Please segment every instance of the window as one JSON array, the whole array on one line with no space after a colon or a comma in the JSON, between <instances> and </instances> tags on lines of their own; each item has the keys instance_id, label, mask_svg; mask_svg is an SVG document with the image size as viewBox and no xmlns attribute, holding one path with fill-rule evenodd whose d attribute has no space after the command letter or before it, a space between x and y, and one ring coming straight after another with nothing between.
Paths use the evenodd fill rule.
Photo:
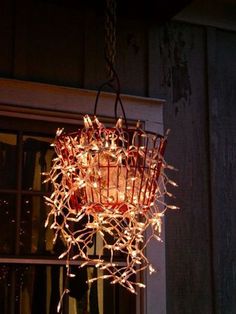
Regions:
<instances>
[{"instance_id":1,"label":"window","mask_svg":"<svg viewBox=\"0 0 236 314\"><path fill-rule=\"evenodd\" d=\"M2 230L0 238L0 288L2 292L0 296L0 313L21 313L28 314L30 305L32 313L56 313L55 307L66 283L64 261L57 259L57 249L51 247L51 241L52 233L43 227L47 209L44 205L42 196L50 190L49 186L41 184L40 172L49 166L53 153L49 144L54 136L57 127L64 126L69 130L75 129L84 113L92 113L96 92L14 80L0 79L0 170L1 174L0 187L0 226ZM143 279L148 287L136 296L119 287L110 285L108 281L104 281L89 289L84 284L86 280L67 282L76 295L64 299L63 307L63 313L73 313L84 314L87 310L91 313L132 313L157 314L166 312L165 295L165 248L163 243L155 244L147 248L147 254L158 272L150 276L145 273ZM123 101L128 119L137 120L141 118L147 130L162 133L162 106L164 102L160 100L124 95ZM113 117L112 94L103 93L98 114L104 117L106 123ZM90 266L86 271L80 273L80 278L86 279L95 270ZM87 291L83 296L80 291ZM91 247L91 254L95 253ZM80 293L80 300L76 294Z\"/></svg>"},{"instance_id":2,"label":"window","mask_svg":"<svg viewBox=\"0 0 236 314\"><path fill-rule=\"evenodd\" d=\"M65 286L70 290L69 297L65 296L63 306L63 313L83 314L88 313L135 313L135 297L119 286L110 286L108 282L95 282L89 286L85 281L97 271L94 267L80 268L72 264L73 271L77 276L73 278L66 278L65 261L58 261L57 257L64 243L58 241L53 245L53 232L44 226L47 214L47 208L44 203L43 196L50 193L50 186L42 183L43 179L41 173L49 170L55 152L50 145L53 139L58 124L39 121L4 117L1 121L0 138L0 172L1 176L0 191L0 226L2 233L0 240L0 253L9 263L1 263L0 268L1 277L0 284L2 293L0 301L0 313L43 313L48 314L55 313L60 297ZM75 126L62 125L67 129L75 128ZM97 253L91 247L91 254ZM118 305L122 301L122 308Z\"/></svg>"}]
</instances>

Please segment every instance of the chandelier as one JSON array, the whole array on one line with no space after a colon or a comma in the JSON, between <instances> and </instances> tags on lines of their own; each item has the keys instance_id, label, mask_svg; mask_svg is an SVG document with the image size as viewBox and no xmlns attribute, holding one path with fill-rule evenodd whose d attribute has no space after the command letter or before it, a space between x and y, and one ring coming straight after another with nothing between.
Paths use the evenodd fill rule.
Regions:
<instances>
[{"instance_id":1,"label":"chandelier","mask_svg":"<svg viewBox=\"0 0 236 314\"><path fill-rule=\"evenodd\" d=\"M53 144L56 154L50 172L45 174L46 178L45 182L50 182L53 189L51 196L45 198L50 210L45 224L55 231L54 243L59 235L65 245L65 250L58 258L67 257L67 276L74 276L70 271L70 260L82 260L80 267L92 265L103 271L102 275L89 279L89 283L101 279L109 279L112 284L118 283L133 293L137 292L137 287L145 287L144 283L138 282L133 276L147 268L151 274L155 270L145 254L145 250L151 240L161 241L160 235L161 233L162 219L167 208L176 209L176 206L164 204L164 195L170 195L166 190L167 183L177 186L174 182L168 179L164 170L174 168L166 164L163 157L167 140L165 136L145 131L139 121L135 126L129 128L120 94L120 86L118 77L113 67L114 59L114 52L109 56L109 48L106 57L110 79L99 88L97 95L93 116L85 115L83 119L83 126L77 131L73 133L65 133L62 128L57 131L55 140ZM96 114L97 106L100 94L104 86L109 86L116 94L114 106L116 120L113 127L107 127L99 121ZM99 236L101 245L96 257L89 255L89 250ZM125 262L121 266L116 261L117 253L121 254ZM118 103L122 110L123 118L117 118L117 111ZM114 44L114 34L113 34L112 45Z\"/></svg>"}]
</instances>

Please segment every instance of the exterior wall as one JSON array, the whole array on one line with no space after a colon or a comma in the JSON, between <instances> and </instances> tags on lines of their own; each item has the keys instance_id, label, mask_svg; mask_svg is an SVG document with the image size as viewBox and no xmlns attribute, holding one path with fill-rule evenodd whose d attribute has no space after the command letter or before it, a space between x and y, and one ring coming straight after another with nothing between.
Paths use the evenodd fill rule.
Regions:
<instances>
[{"instance_id":1,"label":"exterior wall","mask_svg":"<svg viewBox=\"0 0 236 314\"><path fill-rule=\"evenodd\" d=\"M236 226L235 201L236 188L235 183L235 127L236 123L235 100L236 66L235 62L236 48L236 33L217 29L213 27L197 26L175 21L159 27L157 22L150 23L124 18L118 20L118 62L117 67L122 85L122 92L135 95L166 98L167 102L164 109L165 128L171 128L166 159L180 170L172 175L180 187L174 191L176 202L182 209L177 212L168 212L166 223L167 314L210 313L228 314L236 312L235 294L236 290L235 266L236 252L236 240L234 230ZM93 10L77 6L71 7L53 2L28 0L11 2L4 0L1 4L0 34L1 38L0 61L0 76L91 89L96 89L105 79L105 70L103 54L103 18Z\"/></svg>"},{"instance_id":2,"label":"exterior wall","mask_svg":"<svg viewBox=\"0 0 236 314\"><path fill-rule=\"evenodd\" d=\"M213 313L212 296L211 257L211 234L210 227L211 223L209 215L210 208L209 187L208 140L208 126L206 74L205 49L205 29L185 24L174 23L160 29L161 64L163 64L161 71L161 82L167 96L167 105L164 112L165 126L171 128L168 145L167 160L179 170L175 175L175 180L180 186L173 191L180 208L180 212L168 212L166 222L166 238L167 260L166 264L167 274L167 305L168 313Z\"/></svg>"}]
</instances>

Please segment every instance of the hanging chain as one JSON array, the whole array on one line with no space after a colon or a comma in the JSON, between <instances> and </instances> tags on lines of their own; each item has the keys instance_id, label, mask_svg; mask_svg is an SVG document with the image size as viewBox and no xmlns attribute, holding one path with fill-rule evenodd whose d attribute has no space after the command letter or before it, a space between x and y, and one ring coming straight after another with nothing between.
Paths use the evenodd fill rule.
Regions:
<instances>
[{"instance_id":1,"label":"hanging chain","mask_svg":"<svg viewBox=\"0 0 236 314\"><path fill-rule=\"evenodd\" d=\"M94 114L96 117L97 111L98 101L102 91L105 87L109 87L115 93L114 114L117 121L118 115L118 105L120 105L125 123L126 128L128 129L127 119L121 97L120 92L120 85L119 78L115 70L116 48L116 0L106 0L105 15L105 54L106 66L108 77L108 81L102 84L98 90L95 102L94 109Z\"/></svg>"},{"instance_id":2,"label":"hanging chain","mask_svg":"<svg viewBox=\"0 0 236 314\"><path fill-rule=\"evenodd\" d=\"M116 0L106 0L105 22L105 49L106 67L109 79L113 79L115 74L114 70L116 54Z\"/></svg>"}]
</instances>

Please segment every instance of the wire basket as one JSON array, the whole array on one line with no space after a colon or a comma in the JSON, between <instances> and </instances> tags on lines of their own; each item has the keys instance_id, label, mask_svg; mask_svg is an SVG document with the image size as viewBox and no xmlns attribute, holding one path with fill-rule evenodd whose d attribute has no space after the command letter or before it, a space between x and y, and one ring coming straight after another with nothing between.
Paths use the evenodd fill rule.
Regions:
<instances>
[{"instance_id":1,"label":"wire basket","mask_svg":"<svg viewBox=\"0 0 236 314\"><path fill-rule=\"evenodd\" d=\"M167 166L163 159L166 142L166 138L160 135L144 131L138 124L136 128L123 128L120 118L114 128L107 128L95 117L84 116L84 127L73 133L63 133L63 130L58 130L54 144L56 154L51 170L47 175L46 182L50 181L53 187L53 191L50 197L45 197L46 202L51 209L46 222L55 230L55 242L59 234L65 244L65 250L59 258L67 257L69 262L70 258L83 260L82 266L92 263L99 269L105 271L104 275L88 280L91 282L100 278L109 278L112 283L119 283L132 292L136 291L135 286L144 287L144 283L132 281L133 275L148 267L150 272L155 271L145 254L145 249L152 238L160 241L162 218L167 207L176 208L175 206L167 206L163 200L163 196L166 192L166 184L170 182L162 170ZM100 237L101 247L97 257L91 257L88 252L96 236ZM125 265L121 267L115 261L116 252L120 252L124 257ZM103 254L106 250L108 260L104 260ZM149 228L149 238L145 237L146 232ZM68 266L68 276L70 271Z\"/></svg>"},{"instance_id":2,"label":"wire basket","mask_svg":"<svg viewBox=\"0 0 236 314\"><path fill-rule=\"evenodd\" d=\"M101 211L103 207L113 210L116 208L123 212L127 210L129 206L138 206L144 210L148 210L153 203L158 187L158 180L162 166L164 149L166 144L166 140L163 136L149 132L145 132L140 128L133 128L125 129L121 127L113 128L106 128L96 119L92 122L89 117L86 117L85 122L86 127L74 133L62 134L58 136L55 143L55 147L57 154L60 158L61 164L65 166L65 170L63 174L64 185L68 186L69 190L74 192L71 196L71 206L74 210L78 210L85 204L90 204L91 210Z\"/></svg>"}]
</instances>

